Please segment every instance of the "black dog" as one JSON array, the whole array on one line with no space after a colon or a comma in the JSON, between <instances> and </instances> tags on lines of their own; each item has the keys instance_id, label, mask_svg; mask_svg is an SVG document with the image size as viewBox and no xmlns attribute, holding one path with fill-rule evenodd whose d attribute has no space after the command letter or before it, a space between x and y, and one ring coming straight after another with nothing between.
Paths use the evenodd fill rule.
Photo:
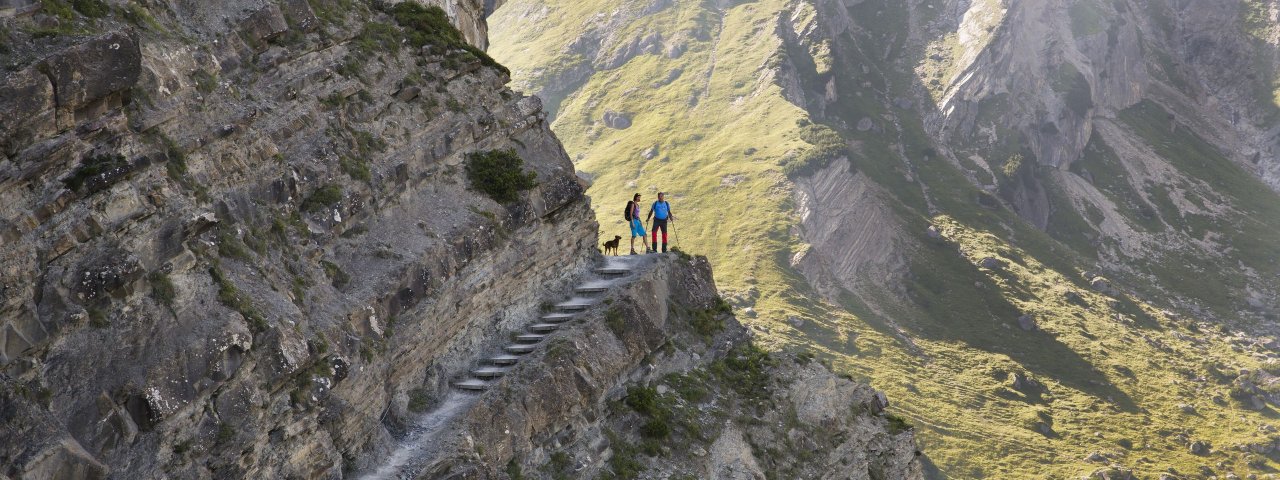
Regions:
<instances>
[{"instance_id":1,"label":"black dog","mask_svg":"<svg viewBox=\"0 0 1280 480\"><path fill-rule=\"evenodd\" d=\"M614 256L618 254L619 245L620 245L621 236L616 236L613 240L604 242L604 252L607 256L612 249Z\"/></svg>"}]
</instances>

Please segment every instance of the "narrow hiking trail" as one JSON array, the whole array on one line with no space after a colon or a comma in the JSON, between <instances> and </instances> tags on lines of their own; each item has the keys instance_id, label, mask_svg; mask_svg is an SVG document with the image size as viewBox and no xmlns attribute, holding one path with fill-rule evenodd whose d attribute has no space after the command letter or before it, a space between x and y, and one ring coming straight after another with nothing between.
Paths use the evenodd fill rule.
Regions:
<instances>
[{"instance_id":1,"label":"narrow hiking trail","mask_svg":"<svg viewBox=\"0 0 1280 480\"><path fill-rule=\"evenodd\" d=\"M486 344L502 346L493 351L473 353L472 367L451 382L452 388L441 403L431 411L423 413L412 421L406 434L397 439L393 451L380 461L377 466L355 477L367 480L414 479L429 466L441 452L440 447L448 437L444 435L481 397L489 388L497 383L527 355L536 351L563 326L599 302L616 288L627 285L636 278L637 274L650 268L659 254L605 257L603 262L589 274L579 278L575 287L549 312L544 313L521 331L502 332ZM511 339L506 342L498 341L506 335Z\"/></svg>"}]
</instances>

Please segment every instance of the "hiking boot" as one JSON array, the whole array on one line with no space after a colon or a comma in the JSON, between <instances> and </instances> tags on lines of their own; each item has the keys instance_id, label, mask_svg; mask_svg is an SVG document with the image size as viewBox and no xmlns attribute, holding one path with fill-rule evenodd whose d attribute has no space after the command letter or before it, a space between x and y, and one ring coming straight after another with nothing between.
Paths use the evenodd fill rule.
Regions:
<instances>
[{"instance_id":1,"label":"hiking boot","mask_svg":"<svg viewBox=\"0 0 1280 480\"><path fill-rule=\"evenodd\" d=\"M638 254L636 250L634 248L630 250L630 255L636 255Z\"/></svg>"},{"instance_id":2,"label":"hiking boot","mask_svg":"<svg viewBox=\"0 0 1280 480\"><path fill-rule=\"evenodd\" d=\"M665 242L662 246L662 253L667 253L668 251L668 246Z\"/></svg>"}]
</instances>

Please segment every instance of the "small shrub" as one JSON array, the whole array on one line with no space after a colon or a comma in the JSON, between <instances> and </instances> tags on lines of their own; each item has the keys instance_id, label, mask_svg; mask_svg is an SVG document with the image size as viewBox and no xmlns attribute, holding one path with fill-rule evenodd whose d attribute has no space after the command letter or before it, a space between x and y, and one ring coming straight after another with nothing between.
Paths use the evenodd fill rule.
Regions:
<instances>
[{"instance_id":1,"label":"small shrub","mask_svg":"<svg viewBox=\"0 0 1280 480\"><path fill-rule=\"evenodd\" d=\"M408 407L410 411L417 413L425 412L432 405L432 397L429 391L423 387L413 389L409 393L409 398Z\"/></svg>"},{"instance_id":2,"label":"small shrub","mask_svg":"<svg viewBox=\"0 0 1280 480\"><path fill-rule=\"evenodd\" d=\"M173 283L165 273L156 271L150 274L148 278L151 288L152 297L162 304L171 307L176 297L176 290Z\"/></svg>"},{"instance_id":3,"label":"small shrub","mask_svg":"<svg viewBox=\"0 0 1280 480\"><path fill-rule=\"evenodd\" d=\"M660 417L651 419L641 426L640 432L643 437L650 439L662 439L667 438L670 434L671 430L665 419Z\"/></svg>"},{"instance_id":4,"label":"small shrub","mask_svg":"<svg viewBox=\"0 0 1280 480\"><path fill-rule=\"evenodd\" d=\"M246 320L253 332L261 332L267 330L267 322L251 303L248 298L244 297L216 266L209 268L210 275L218 289L218 298L219 302L242 315Z\"/></svg>"},{"instance_id":5,"label":"small shrub","mask_svg":"<svg viewBox=\"0 0 1280 480\"><path fill-rule=\"evenodd\" d=\"M225 443L233 439L236 433L233 427L226 423L220 423L216 438L216 443L220 444Z\"/></svg>"},{"instance_id":6,"label":"small shrub","mask_svg":"<svg viewBox=\"0 0 1280 480\"><path fill-rule=\"evenodd\" d=\"M609 309L604 316L604 320L606 325L616 336L621 337L625 332L625 321L621 312L615 308L616 309Z\"/></svg>"},{"instance_id":7,"label":"small shrub","mask_svg":"<svg viewBox=\"0 0 1280 480\"><path fill-rule=\"evenodd\" d=\"M656 416L662 414L663 410L659 402L660 400L656 389L647 387L636 386L628 387L627 394L624 399L624 403L638 413L648 416Z\"/></svg>"},{"instance_id":8,"label":"small shrub","mask_svg":"<svg viewBox=\"0 0 1280 480\"><path fill-rule=\"evenodd\" d=\"M332 287L340 289L350 282L350 276L336 264L328 261L321 261L321 264L327 276L330 278Z\"/></svg>"},{"instance_id":9,"label":"small shrub","mask_svg":"<svg viewBox=\"0 0 1280 480\"><path fill-rule=\"evenodd\" d=\"M371 172L369 163L364 160L344 157L340 159L340 166L344 172L354 179L367 182L371 180Z\"/></svg>"},{"instance_id":10,"label":"small shrub","mask_svg":"<svg viewBox=\"0 0 1280 480\"><path fill-rule=\"evenodd\" d=\"M197 91L204 94L208 94L212 92L217 88L218 84L217 76L203 69L198 69L191 74L195 82Z\"/></svg>"},{"instance_id":11,"label":"small shrub","mask_svg":"<svg viewBox=\"0 0 1280 480\"><path fill-rule=\"evenodd\" d=\"M88 308L89 325L94 328L105 328L110 325L105 311L98 308Z\"/></svg>"},{"instance_id":12,"label":"small shrub","mask_svg":"<svg viewBox=\"0 0 1280 480\"><path fill-rule=\"evenodd\" d=\"M768 354L753 343L749 343L734 348L726 357L713 363L709 368L723 383L731 387L744 398L753 399L761 399L767 396L767 388L770 380L765 369L773 365L774 361Z\"/></svg>"},{"instance_id":13,"label":"small shrub","mask_svg":"<svg viewBox=\"0 0 1280 480\"><path fill-rule=\"evenodd\" d=\"M636 459L637 449L612 432L605 432L614 453L608 462L609 471L601 473L600 479L635 479L644 470L644 466Z\"/></svg>"},{"instance_id":14,"label":"small shrub","mask_svg":"<svg viewBox=\"0 0 1280 480\"><path fill-rule=\"evenodd\" d=\"M323 105L329 108L337 108L346 105L346 97L337 91L319 99L319 102Z\"/></svg>"},{"instance_id":15,"label":"small shrub","mask_svg":"<svg viewBox=\"0 0 1280 480\"><path fill-rule=\"evenodd\" d=\"M892 434L896 434L910 430L914 428L907 420L893 413L886 413L885 417L888 422L888 431Z\"/></svg>"},{"instance_id":16,"label":"small shrub","mask_svg":"<svg viewBox=\"0 0 1280 480\"><path fill-rule=\"evenodd\" d=\"M82 192L87 183L96 177L105 178L121 174L128 169L128 163L121 154L102 154L85 157L79 166L70 176L63 180L64 185L71 191Z\"/></svg>"},{"instance_id":17,"label":"small shrub","mask_svg":"<svg viewBox=\"0 0 1280 480\"><path fill-rule=\"evenodd\" d=\"M163 28L155 19L146 8L135 2L131 2L123 8L122 14L126 21L137 27L150 29L154 31L162 30Z\"/></svg>"},{"instance_id":18,"label":"small shrub","mask_svg":"<svg viewBox=\"0 0 1280 480\"><path fill-rule=\"evenodd\" d=\"M343 192L340 186L334 184L330 184L321 187L312 193L308 198L303 201L301 207L304 211L311 212L319 211L334 206L343 199Z\"/></svg>"},{"instance_id":19,"label":"small shrub","mask_svg":"<svg viewBox=\"0 0 1280 480\"><path fill-rule=\"evenodd\" d=\"M72 6L76 11L87 17L94 18L100 18L106 16L110 10L109 6L101 0L71 0Z\"/></svg>"},{"instance_id":20,"label":"small shrub","mask_svg":"<svg viewBox=\"0 0 1280 480\"><path fill-rule=\"evenodd\" d=\"M369 22L352 41L355 50L362 56L373 56L385 51L395 55L399 54L400 42L402 36L401 32L394 26L378 22Z\"/></svg>"},{"instance_id":21,"label":"small shrub","mask_svg":"<svg viewBox=\"0 0 1280 480\"><path fill-rule=\"evenodd\" d=\"M41 0L41 11L46 14L64 19L69 20L74 18L74 13L71 7L59 0Z\"/></svg>"},{"instance_id":22,"label":"small shrub","mask_svg":"<svg viewBox=\"0 0 1280 480\"><path fill-rule=\"evenodd\" d=\"M362 155L367 156L373 152L385 152L387 145L384 139L374 136L371 132L356 130L351 132L354 139L355 147Z\"/></svg>"},{"instance_id":23,"label":"small shrub","mask_svg":"<svg viewBox=\"0 0 1280 480\"><path fill-rule=\"evenodd\" d=\"M237 259L246 262L251 262L253 258L246 245L242 242L237 234L230 228L221 228L217 236L218 249L219 255L223 257Z\"/></svg>"},{"instance_id":24,"label":"small shrub","mask_svg":"<svg viewBox=\"0 0 1280 480\"><path fill-rule=\"evenodd\" d=\"M523 480L524 478L521 468L519 464L515 458L512 458L508 463L504 471L511 480Z\"/></svg>"},{"instance_id":25,"label":"small shrub","mask_svg":"<svg viewBox=\"0 0 1280 480\"><path fill-rule=\"evenodd\" d=\"M523 161L513 149L471 153L466 164L467 175L472 187L480 191L499 203L511 203L518 199L518 193L536 187L536 172L523 172Z\"/></svg>"}]
</instances>

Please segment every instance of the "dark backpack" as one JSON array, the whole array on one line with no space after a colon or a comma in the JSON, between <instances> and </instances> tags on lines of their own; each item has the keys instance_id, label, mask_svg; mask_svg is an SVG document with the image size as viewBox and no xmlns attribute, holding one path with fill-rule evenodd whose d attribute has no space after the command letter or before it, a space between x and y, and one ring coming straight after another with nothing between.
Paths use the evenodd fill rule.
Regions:
<instances>
[{"instance_id":1,"label":"dark backpack","mask_svg":"<svg viewBox=\"0 0 1280 480\"><path fill-rule=\"evenodd\" d=\"M628 201L624 213L624 221L630 222L632 219L633 201Z\"/></svg>"}]
</instances>

